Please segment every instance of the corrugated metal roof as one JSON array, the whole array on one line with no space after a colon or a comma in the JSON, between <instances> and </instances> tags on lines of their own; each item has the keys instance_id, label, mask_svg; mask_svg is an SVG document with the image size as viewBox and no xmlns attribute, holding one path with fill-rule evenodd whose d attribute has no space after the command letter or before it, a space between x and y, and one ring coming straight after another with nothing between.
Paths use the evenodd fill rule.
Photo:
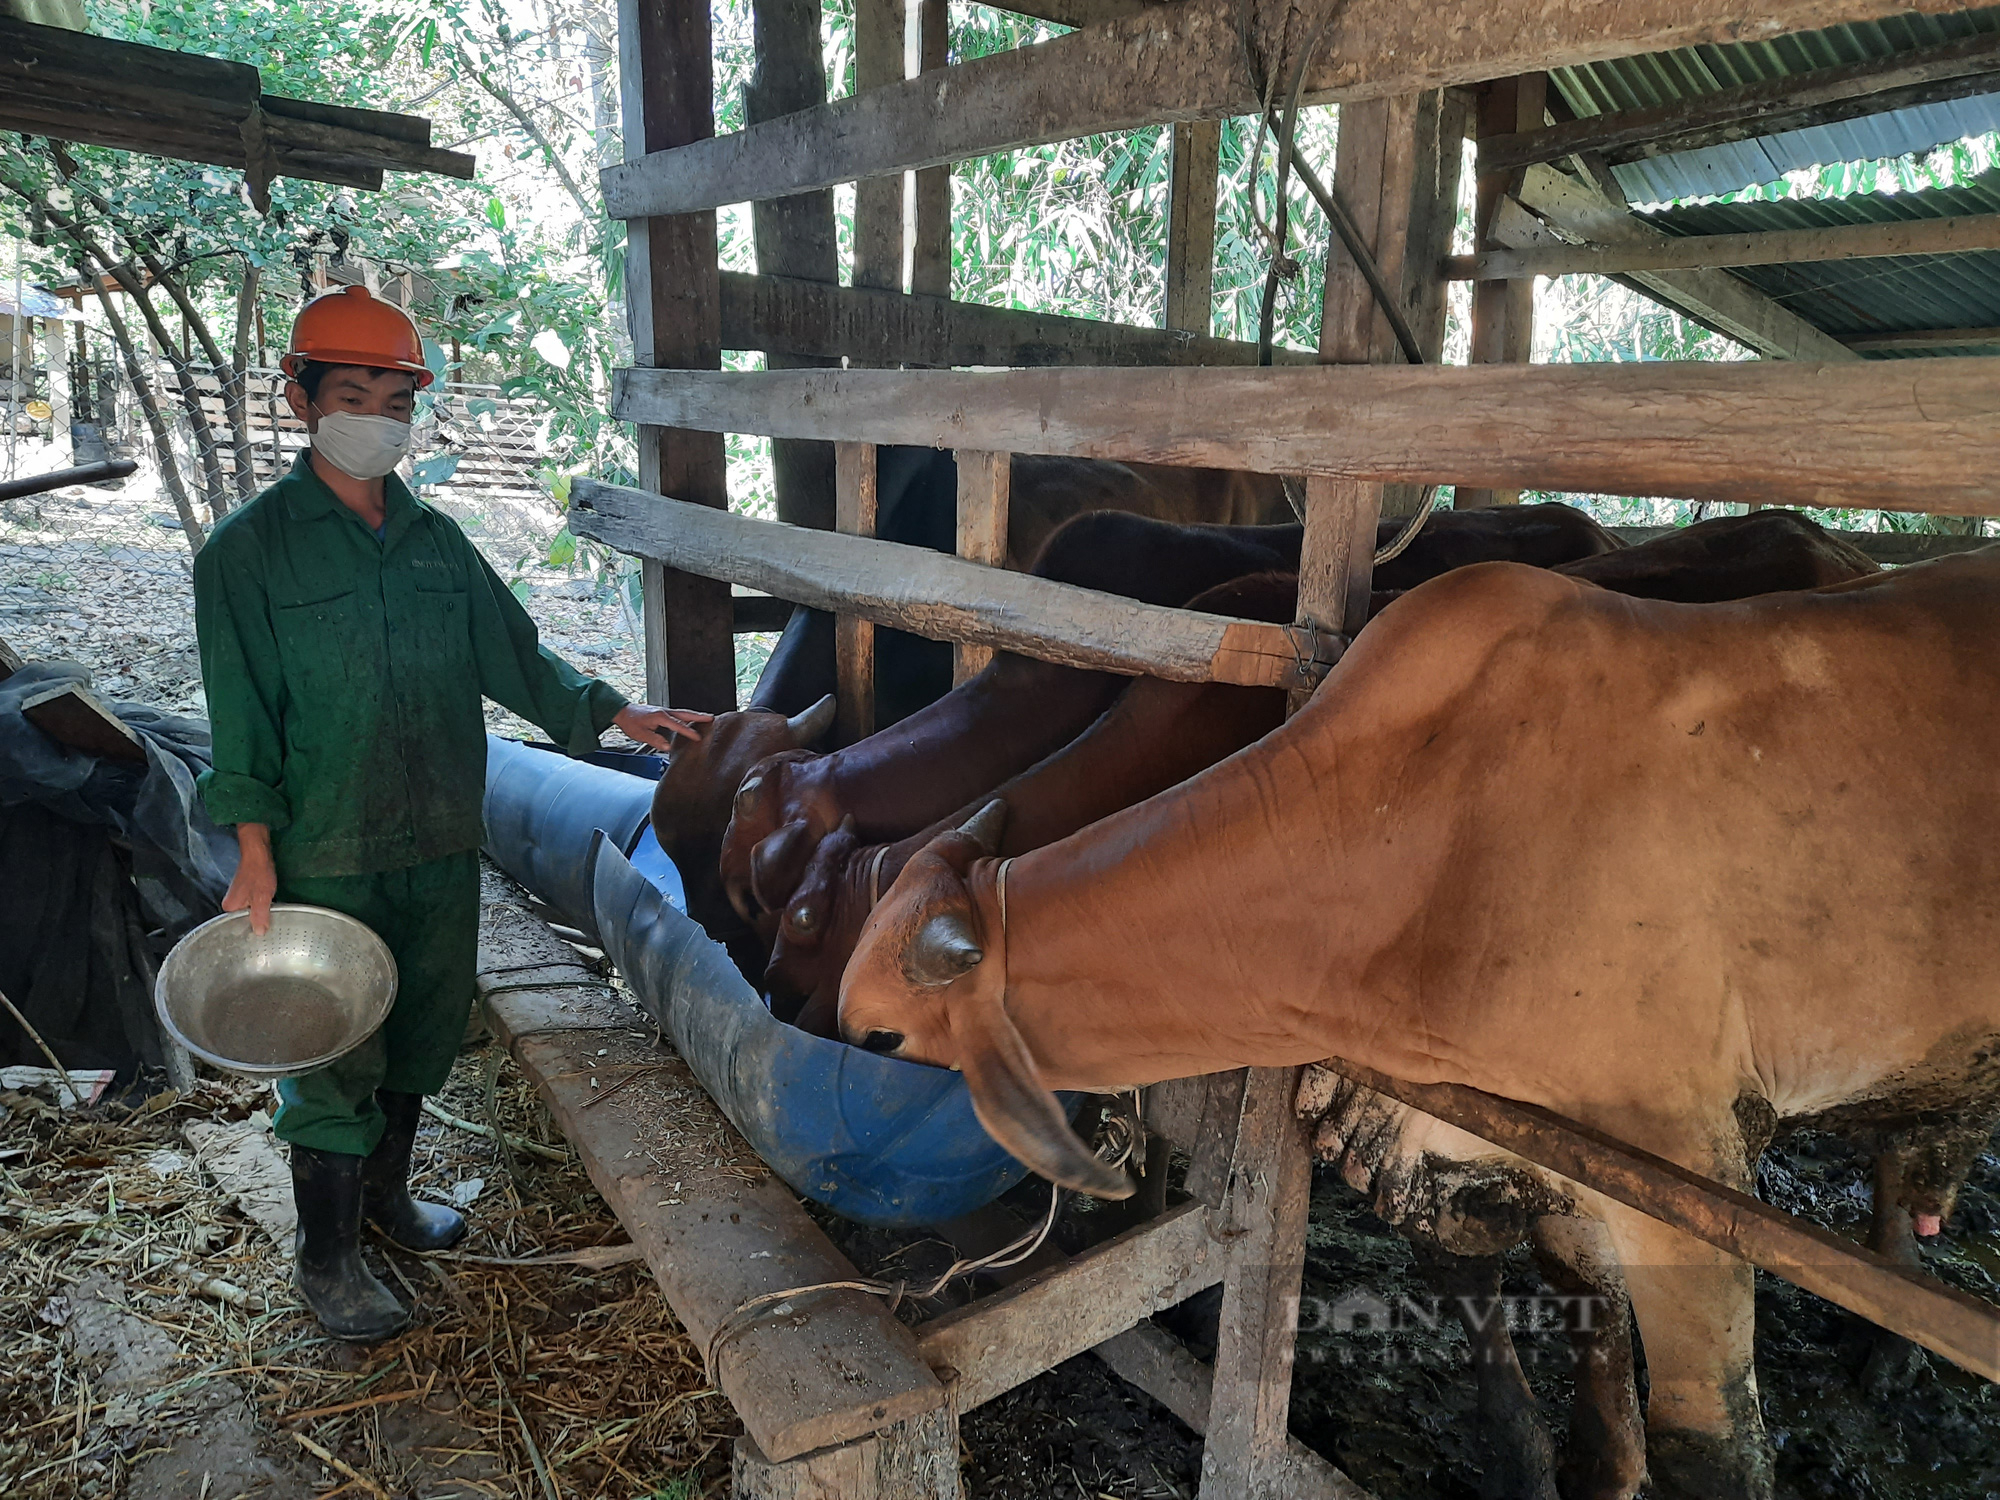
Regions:
<instances>
[{"instance_id":1,"label":"corrugated metal roof","mask_svg":"<svg viewBox=\"0 0 2000 1500\"><path fill-rule=\"evenodd\" d=\"M1944 256L1895 257L1739 268L1733 273L1835 338L1918 330L2000 327L2000 252L1977 252ZM1993 170L1954 188L1905 193L1856 194L1845 198L1740 202L1677 208L1646 216L1647 222L1676 235L1743 233L1903 221L2000 212L2000 171ZM1924 351L1874 351L1874 357L1899 358L1907 354L1986 354L1991 348L1958 347Z\"/></svg>"},{"instance_id":2,"label":"corrugated metal roof","mask_svg":"<svg viewBox=\"0 0 2000 1500\"><path fill-rule=\"evenodd\" d=\"M1719 44L1624 58L1552 71L1551 81L1579 116L1660 106L1738 85L1899 55L1977 34L2000 32L2000 7L1936 15L1908 15L1785 36L1767 42ZM1655 202L1727 192L1776 179L1796 167L1901 155L2000 127L2000 98L1988 96L1873 116L1747 142L1657 157L1612 168L1621 187L1633 202Z\"/></svg>"}]
</instances>

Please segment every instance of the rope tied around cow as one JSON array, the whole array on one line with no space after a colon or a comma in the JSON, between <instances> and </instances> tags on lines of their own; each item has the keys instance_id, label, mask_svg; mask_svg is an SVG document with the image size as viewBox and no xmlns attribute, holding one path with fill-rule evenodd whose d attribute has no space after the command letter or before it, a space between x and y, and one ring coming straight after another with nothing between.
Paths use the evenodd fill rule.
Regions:
<instances>
[{"instance_id":1,"label":"rope tied around cow","mask_svg":"<svg viewBox=\"0 0 2000 1500\"><path fill-rule=\"evenodd\" d=\"M787 1313L793 1300L830 1291L856 1291L889 1299L889 1310L893 1316L907 1295L922 1300L937 1296L951 1281L983 1271L1007 1269L1028 1259L1040 1249L1053 1229L1065 1190L1052 1184L1049 1205L1039 1223L999 1249L977 1258L958 1258L928 1284L913 1290L908 1281L867 1278L823 1282L761 1294L743 1301L719 1322L703 1348L704 1372L710 1385L717 1388L717 1359L723 1347L755 1324L761 1316ZM1124 1166L1143 1143L1138 1097L1135 1089L1130 1114L1109 1116L1096 1154L1114 1169Z\"/></svg>"}]
</instances>

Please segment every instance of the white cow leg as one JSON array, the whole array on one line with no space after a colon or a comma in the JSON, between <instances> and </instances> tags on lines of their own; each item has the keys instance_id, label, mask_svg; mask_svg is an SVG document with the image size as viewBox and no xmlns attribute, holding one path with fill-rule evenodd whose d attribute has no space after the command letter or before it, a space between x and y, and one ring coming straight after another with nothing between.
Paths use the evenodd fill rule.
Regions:
<instances>
[{"instance_id":1,"label":"white cow leg","mask_svg":"<svg viewBox=\"0 0 2000 1500\"><path fill-rule=\"evenodd\" d=\"M1556 1479L1561 1500L1630 1500L1646 1480L1646 1441L1636 1389L1630 1303L1609 1235L1599 1220L1570 1214L1550 1214L1535 1220L1532 1231L1538 1265L1544 1277L1566 1299L1565 1318L1573 1359L1573 1397L1566 1446Z\"/></svg>"},{"instance_id":2,"label":"white cow leg","mask_svg":"<svg viewBox=\"0 0 2000 1500\"><path fill-rule=\"evenodd\" d=\"M1648 1370L1647 1461L1653 1497L1670 1500L1770 1500L1773 1482L1771 1457L1761 1417L1754 1360L1754 1280L1751 1266L1638 1212L1607 1203L1602 1216L1621 1265L1638 1326Z\"/></svg>"}]
</instances>

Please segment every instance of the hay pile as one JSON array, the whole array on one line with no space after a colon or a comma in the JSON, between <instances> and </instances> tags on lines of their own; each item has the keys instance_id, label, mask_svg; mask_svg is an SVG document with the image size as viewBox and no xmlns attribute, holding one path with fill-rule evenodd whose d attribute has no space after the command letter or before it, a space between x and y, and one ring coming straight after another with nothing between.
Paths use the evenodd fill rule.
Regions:
<instances>
[{"instance_id":1,"label":"hay pile","mask_svg":"<svg viewBox=\"0 0 2000 1500\"><path fill-rule=\"evenodd\" d=\"M490 1139L427 1116L416 1149L418 1192L465 1204L474 1231L455 1253L421 1258L371 1242L370 1260L419 1316L406 1336L364 1351L325 1340L291 1288L290 1255L245 1208L269 1219L270 1204L227 1195L192 1147L188 1124L240 1121L258 1153L268 1090L234 1082L65 1113L44 1097L0 1093L0 1493L12 1499L235 1500L235 1496L490 1496L542 1500L702 1496L723 1491L734 1415L703 1379L700 1358L576 1160L553 1133L533 1092L509 1067L501 1068L491 1117L513 1141L509 1162ZM440 1104L448 1115L485 1123L484 1048L464 1055Z\"/></svg>"}]
</instances>

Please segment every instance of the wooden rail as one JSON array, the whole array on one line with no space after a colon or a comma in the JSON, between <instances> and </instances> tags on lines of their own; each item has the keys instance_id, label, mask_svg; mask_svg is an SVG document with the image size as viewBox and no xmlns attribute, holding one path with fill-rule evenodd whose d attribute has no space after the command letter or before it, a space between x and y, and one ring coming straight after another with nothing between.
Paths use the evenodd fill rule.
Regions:
<instances>
[{"instance_id":1,"label":"wooden rail","mask_svg":"<svg viewBox=\"0 0 2000 1500\"><path fill-rule=\"evenodd\" d=\"M849 181L973 158L1023 146L1151 125L1255 113L1261 106L1236 0L1183 0L1089 27L1041 45L1001 53L608 168L601 175L608 214L628 219L692 213L732 203L789 196ZM1745 41L1905 12L1908 0L1739 0L1696 9L1679 0L1596 0L1558 5L1519 0L1453 7L1446 24L1433 9L1396 0L1351 0L1317 50L1306 92L1315 102L1383 98L1543 69L1720 41ZM1943 0L1924 0L1921 10L1957 8Z\"/></svg>"},{"instance_id":2,"label":"wooden rail","mask_svg":"<svg viewBox=\"0 0 2000 1500\"><path fill-rule=\"evenodd\" d=\"M1647 244L1609 247L1557 245L1449 257L1444 264L1445 277L1458 280L1503 280L1576 274L1616 275L1643 270L1703 269L1905 256L1947 255L2000 249L2000 215L1987 214L1779 231L1662 237Z\"/></svg>"},{"instance_id":3,"label":"wooden rail","mask_svg":"<svg viewBox=\"0 0 2000 1500\"><path fill-rule=\"evenodd\" d=\"M735 1131L679 1058L647 1041L649 1025L594 977L570 948L524 910L503 900L486 905L480 927L481 990L496 1029L645 1258L672 1308L699 1346L743 1301L766 1292L857 1277L856 1271ZM801 1301L793 1316L753 1323L718 1354L718 1382L763 1454L776 1461L863 1437L942 1408L947 1394L883 1300L853 1292L830 1292ZM641 1070L652 1075L598 1103L595 1095Z\"/></svg>"},{"instance_id":4,"label":"wooden rail","mask_svg":"<svg viewBox=\"0 0 2000 1500\"><path fill-rule=\"evenodd\" d=\"M1685 1232L1890 1330L1991 1381L2000 1381L2000 1309L1936 1279L1666 1160L1540 1108L1456 1084L1415 1085L1333 1059L1320 1065Z\"/></svg>"},{"instance_id":5,"label":"wooden rail","mask_svg":"<svg viewBox=\"0 0 2000 1500\"><path fill-rule=\"evenodd\" d=\"M761 521L632 489L579 479L573 485L569 521L572 532L685 572L753 588L800 603L937 639L1018 651L1081 668L1186 681L1216 681L1251 686L1310 686L1311 652L1295 648L1296 635L1283 626L1155 606L970 562L927 549ZM1332 654L1328 643L1318 643L1321 658Z\"/></svg>"},{"instance_id":6,"label":"wooden rail","mask_svg":"<svg viewBox=\"0 0 2000 1500\"><path fill-rule=\"evenodd\" d=\"M2000 358L1912 362L1687 364L1671 363L1461 367L1325 366L1308 369L1046 370L998 372L792 371L741 374L642 368L618 372L613 412L626 420L705 431L1067 455L1419 484L1436 483L1978 515L2000 514L1992 476L2000 459Z\"/></svg>"}]
</instances>

